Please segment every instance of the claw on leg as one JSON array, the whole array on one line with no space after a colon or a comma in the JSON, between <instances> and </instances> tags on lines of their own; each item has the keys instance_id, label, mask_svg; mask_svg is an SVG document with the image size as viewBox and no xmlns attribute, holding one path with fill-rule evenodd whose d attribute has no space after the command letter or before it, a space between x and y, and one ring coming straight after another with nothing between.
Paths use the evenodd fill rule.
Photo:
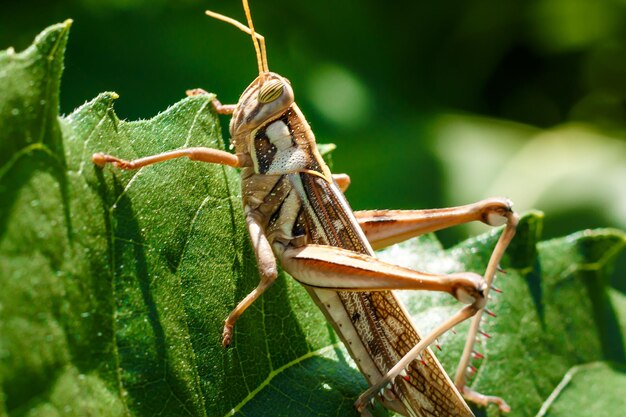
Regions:
<instances>
[{"instance_id":1,"label":"claw on leg","mask_svg":"<svg viewBox=\"0 0 626 417\"><path fill-rule=\"evenodd\" d=\"M361 417L373 417L369 409L370 407L373 408L375 403L375 399L373 397L361 403L360 404L358 400L355 404L356 411L359 412Z\"/></svg>"},{"instance_id":2,"label":"claw on leg","mask_svg":"<svg viewBox=\"0 0 626 417\"><path fill-rule=\"evenodd\" d=\"M186 90L186 95L189 97L191 97L205 94L209 94L207 91L201 88L196 88L192 89Z\"/></svg>"},{"instance_id":3,"label":"claw on leg","mask_svg":"<svg viewBox=\"0 0 626 417\"><path fill-rule=\"evenodd\" d=\"M219 114L229 115L233 113L237 105L225 105L221 103L218 99L214 98L211 102L211 105L215 111ZM186 96L191 97L202 95L208 95L209 93L205 90L201 88L196 88L194 89L186 90Z\"/></svg>"},{"instance_id":4,"label":"claw on leg","mask_svg":"<svg viewBox=\"0 0 626 417\"><path fill-rule=\"evenodd\" d=\"M360 414L361 417L373 417L367 406L367 405L359 409L358 407L357 410Z\"/></svg>"},{"instance_id":5,"label":"claw on leg","mask_svg":"<svg viewBox=\"0 0 626 417\"><path fill-rule=\"evenodd\" d=\"M233 326L234 325L226 324L224 326L222 338L222 347L227 348L230 344L232 340Z\"/></svg>"},{"instance_id":6,"label":"claw on leg","mask_svg":"<svg viewBox=\"0 0 626 417\"><path fill-rule=\"evenodd\" d=\"M92 162L96 165L100 167L104 167L107 163L111 163L116 167L122 169L134 169L132 162L128 161L109 155L102 153L94 153L92 156Z\"/></svg>"},{"instance_id":7,"label":"claw on leg","mask_svg":"<svg viewBox=\"0 0 626 417\"><path fill-rule=\"evenodd\" d=\"M508 413L511 409L504 399L500 398L500 397L481 394L477 392L466 386L461 389L463 395L466 399L471 401L479 405L486 406L491 403L497 405L502 412Z\"/></svg>"}]
</instances>

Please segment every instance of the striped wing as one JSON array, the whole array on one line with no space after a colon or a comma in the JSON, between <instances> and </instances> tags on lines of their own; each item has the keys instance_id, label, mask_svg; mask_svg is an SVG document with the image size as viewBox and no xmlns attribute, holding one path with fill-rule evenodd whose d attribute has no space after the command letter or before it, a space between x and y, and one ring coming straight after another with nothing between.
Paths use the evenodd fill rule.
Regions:
<instances>
[{"instance_id":1,"label":"striped wing","mask_svg":"<svg viewBox=\"0 0 626 417\"><path fill-rule=\"evenodd\" d=\"M364 374L370 383L377 381L420 341L421 337L411 322L407 313L391 291L356 292L309 289L311 295L325 313ZM374 256L373 251L359 227L347 202L337 187L314 175L300 173L290 175L290 181L301 199L302 209L297 224L304 225L308 238L308 243L328 245ZM407 370L408 379L399 378L397 393L401 401L385 401L389 407L406 415L424 417L436 416L447 417L451 416L470 417L472 413L429 348L422 353L422 360L414 360Z\"/></svg>"}]
</instances>

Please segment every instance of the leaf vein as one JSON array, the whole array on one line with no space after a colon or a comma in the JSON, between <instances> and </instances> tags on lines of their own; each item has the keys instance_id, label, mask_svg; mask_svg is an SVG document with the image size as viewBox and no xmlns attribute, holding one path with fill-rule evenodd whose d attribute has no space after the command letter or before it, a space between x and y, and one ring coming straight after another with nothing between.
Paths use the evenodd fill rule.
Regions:
<instances>
[{"instance_id":1,"label":"leaf vein","mask_svg":"<svg viewBox=\"0 0 626 417\"><path fill-rule=\"evenodd\" d=\"M567 371L563 378L555 388L543 404L539 411L535 417L541 417L545 416L549 409L556 400L561 393L562 393L572 380L573 378L578 372L601 365L601 362L593 362L587 364L574 366Z\"/></svg>"},{"instance_id":2,"label":"leaf vein","mask_svg":"<svg viewBox=\"0 0 626 417\"><path fill-rule=\"evenodd\" d=\"M206 100L196 113L189 129L187 135L184 145L184 147L188 147L191 139L191 134L194 128L199 117L204 111L206 107L210 100Z\"/></svg>"},{"instance_id":3,"label":"leaf vein","mask_svg":"<svg viewBox=\"0 0 626 417\"><path fill-rule=\"evenodd\" d=\"M225 417L233 416L236 413L255 397L254 396L271 383L272 380L281 373L291 367L296 365L305 360L313 357L317 355L322 355L325 351L333 350L342 345L338 342L310 352L289 362L277 369L270 372L264 381L251 392L239 403L224 416Z\"/></svg>"}]
</instances>

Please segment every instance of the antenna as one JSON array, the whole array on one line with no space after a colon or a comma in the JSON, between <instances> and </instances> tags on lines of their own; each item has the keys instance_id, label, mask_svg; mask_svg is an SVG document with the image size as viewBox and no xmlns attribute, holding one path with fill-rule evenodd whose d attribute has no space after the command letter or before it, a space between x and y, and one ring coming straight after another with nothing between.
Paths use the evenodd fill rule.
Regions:
<instances>
[{"instance_id":1,"label":"antenna","mask_svg":"<svg viewBox=\"0 0 626 417\"><path fill-rule=\"evenodd\" d=\"M247 0L242 0L244 9L246 15L248 26L245 25L234 19L209 10L204 11L206 14L211 17L228 23L236 27L246 33L252 36L253 42L255 49L260 77L269 72L265 44L265 40L263 36L254 30L252 18L249 6Z\"/></svg>"}]
</instances>

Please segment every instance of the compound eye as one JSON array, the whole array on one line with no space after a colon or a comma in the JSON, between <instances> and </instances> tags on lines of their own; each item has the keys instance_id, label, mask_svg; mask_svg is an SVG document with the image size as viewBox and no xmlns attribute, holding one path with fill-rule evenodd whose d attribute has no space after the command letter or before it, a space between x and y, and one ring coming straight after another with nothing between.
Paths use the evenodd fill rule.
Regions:
<instances>
[{"instance_id":1,"label":"compound eye","mask_svg":"<svg viewBox=\"0 0 626 417\"><path fill-rule=\"evenodd\" d=\"M264 83L259 91L258 96L258 101L261 103L269 103L279 98L282 94L284 90L284 86L282 81L274 79Z\"/></svg>"}]
</instances>

